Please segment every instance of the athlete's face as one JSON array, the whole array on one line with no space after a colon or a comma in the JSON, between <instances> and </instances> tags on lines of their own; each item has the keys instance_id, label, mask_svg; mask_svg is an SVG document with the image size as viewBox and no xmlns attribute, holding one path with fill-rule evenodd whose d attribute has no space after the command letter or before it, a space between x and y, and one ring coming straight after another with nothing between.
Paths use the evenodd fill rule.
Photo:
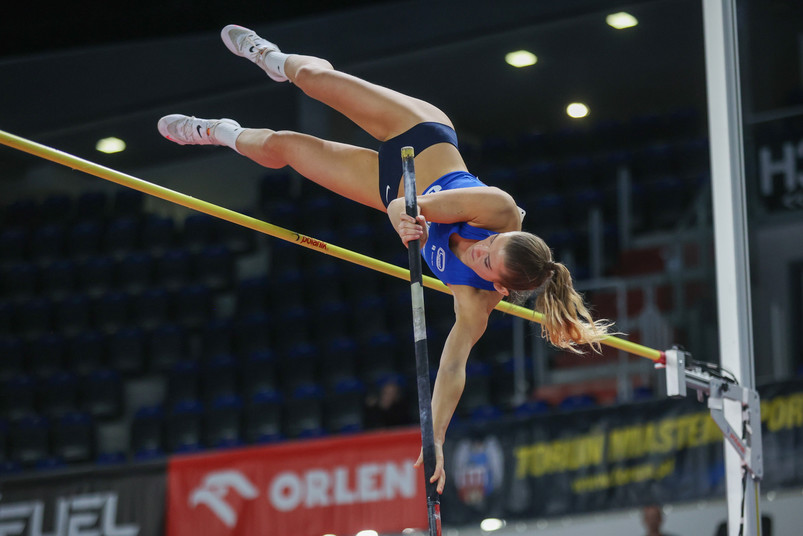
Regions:
<instances>
[{"instance_id":1,"label":"athlete's face","mask_svg":"<svg viewBox=\"0 0 803 536\"><path fill-rule=\"evenodd\" d=\"M501 282L504 265L504 248L511 235L507 233L502 233L493 235L487 238L472 244L467 250L466 260L465 264L483 279L496 283Z\"/></svg>"}]
</instances>

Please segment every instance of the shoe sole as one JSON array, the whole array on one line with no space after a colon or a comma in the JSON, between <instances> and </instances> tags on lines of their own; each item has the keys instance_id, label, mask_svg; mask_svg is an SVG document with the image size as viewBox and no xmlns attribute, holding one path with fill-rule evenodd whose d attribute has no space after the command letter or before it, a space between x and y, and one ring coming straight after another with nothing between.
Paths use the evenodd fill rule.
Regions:
<instances>
[{"instance_id":1,"label":"shoe sole","mask_svg":"<svg viewBox=\"0 0 803 536\"><path fill-rule=\"evenodd\" d=\"M177 119L182 119L190 117L183 114L170 114L159 119L157 126L159 133L168 140L180 145L215 145L211 143L183 142L172 137L171 136L168 130L168 124ZM230 124L237 127L241 127L237 121L227 118L222 118L218 120L218 122Z\"/></svg>"},{"instance_id":2,"label":"shoe sole","mask_svg":"<svg viewBox=\"0 0 803 536\"><path fill-rule=\"evenodd\" d=\"M235 44L231 39L229 35L231 30L239 30L244 31L250 33L256 33L251 30L247 28L237 25L230 24L224 27L221 31L221 38L228 50L234 54L241 57L245 57L239 52L238 48Z\"/></svg>"},{"instance_id":3,"label":"shoe sole","mask_svg":"<svg viewBox=\"0 0 803 536\"><path fill-rule=\"evenodd\" d=\"M221 31L221 39L228 50L235 55L248 59L244 54L242 54L237 46L230 37L230 31L234 29L257 35L253 30L237 25L231 24L224 27ZM283 82L288 80L288 78L272 74L273 73L266 71L262 65L256 64L261 68L262 68L271 79L278 82ZM279 50L274 43L273 45L277 51Z\"/></svg>"}]
</instances>

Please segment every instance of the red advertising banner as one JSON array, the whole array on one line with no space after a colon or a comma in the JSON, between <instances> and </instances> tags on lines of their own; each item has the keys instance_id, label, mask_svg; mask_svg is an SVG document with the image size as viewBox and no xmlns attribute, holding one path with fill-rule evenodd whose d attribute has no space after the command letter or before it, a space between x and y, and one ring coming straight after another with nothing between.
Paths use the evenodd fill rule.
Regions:
<instances>
[{"instance_id":1,"label":"red advertising banner","mask_svg":"<svg viewBox=\"0 0 803 536\"><path fill-rule=\"evenodd\" d=\"M363 530L398 533L407 528L422 528L428 526L423 473L412 466L420 450L420 433L416 428L334 438L282 443L277 445L170 458L168 469L167 536L241 536L259 534L274 536L294 536L351 535Z\"/></svg>"}]
</instances>

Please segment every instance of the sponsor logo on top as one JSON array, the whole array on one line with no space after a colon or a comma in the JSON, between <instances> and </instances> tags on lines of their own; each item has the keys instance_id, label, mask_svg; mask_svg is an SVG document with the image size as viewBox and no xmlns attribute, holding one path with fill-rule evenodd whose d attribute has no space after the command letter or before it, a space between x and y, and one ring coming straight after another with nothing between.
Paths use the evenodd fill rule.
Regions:
<instances>
[{"instance_id":1,"label":"sponsor logo on top","mask_svg":"<svg viewBox=\"0 0 803 536\"><path fill-rule=\"evenodd\" d=\"M458 495L463 503L477 507L483 507L487 498L495 491L501 489L504 477L504 457L502 448L497 438L493 437L488 437L483 440L464 439L458 443L453 455Z\"/></svg>"},{"instance_id":2,"label":"sponsor logo on top","mask_svg":"<svg viewBox=\"0 0 803 536\"><path fill-rule=\"evenodd\" d=\"M201 484L190 492L188 503L192 508L206 507L228 528L236 527L243 502L266 500L276 511L284 512L334 506L415 498L419 479L411 458L400 462L370 463L361 464L355 467L311 468L303 472L289 471L279 472L270 479L263 495L258 485L241 471L227 469L206 474L202 479Z\"/></svg>"}]
</instances>

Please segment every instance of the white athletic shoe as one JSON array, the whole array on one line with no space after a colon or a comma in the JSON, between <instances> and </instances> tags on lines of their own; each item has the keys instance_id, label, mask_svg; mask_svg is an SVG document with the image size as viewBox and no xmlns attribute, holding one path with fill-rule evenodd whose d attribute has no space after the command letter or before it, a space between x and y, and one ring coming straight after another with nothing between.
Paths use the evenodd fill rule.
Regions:
<instances>
[{"instance_id":1,"label":"white athletic shoe","mask_svg":"<svg viewBox=\"0 0 803 536\"><path fill-rule=\"evenodd\" d=\"M227 25L221 32L221 38L228 49L234 54L248 59L257 65L265 71L272 80L279 82L283 82L289 80L284 74L268 68L264 61L265 55L271 52L281 52L279 48L273 43L260 37L252 30L236 25Z\"/></svg>"},{"instance_id":2,"label":"white athletic shoe","mask_svg":"<svg viewBox=\"0 0 803 536\"><path fill-rule=\"evenodd\" d=\"M221 123L227 123L237 127L241 126L236 121L229 119L210 120L197 118L180 114L173 114L162 117L158 122L157 127L161 135L170 140L180 145L224 145L213 137L213 132L215 127Z\"/></svg>"}]
</instances>

